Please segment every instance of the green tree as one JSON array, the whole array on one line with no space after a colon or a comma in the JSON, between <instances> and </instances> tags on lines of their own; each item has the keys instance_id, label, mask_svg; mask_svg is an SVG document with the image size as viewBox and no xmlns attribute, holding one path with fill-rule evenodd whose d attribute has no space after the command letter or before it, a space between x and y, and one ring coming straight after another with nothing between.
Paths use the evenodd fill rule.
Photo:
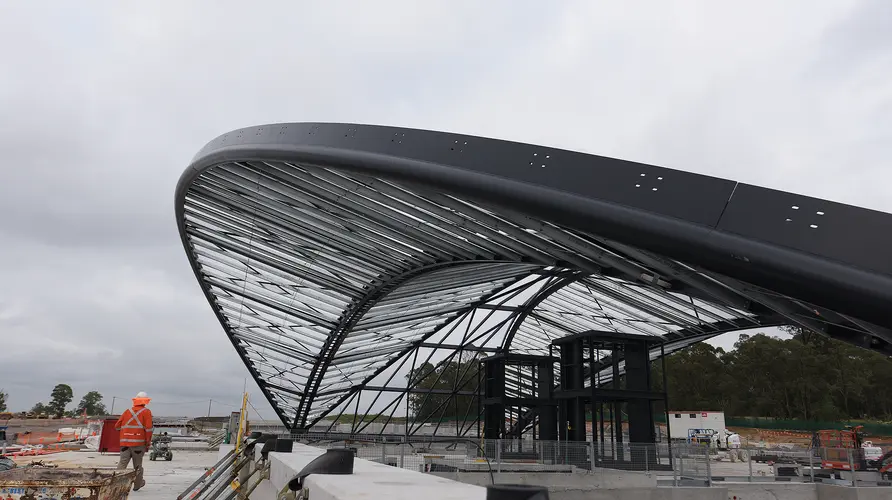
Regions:
<instances>
[{"instance_id":1,"label":"green tree","mask_svg":"<svg viewBox=\"0 0 892 500\"><path fill-rule=\"evenodd\" d=\"M4 412L7 411L7 407L8 393L7 393L2 389L0 389L0 412Z\"/></svg>"},{"instance_id":2,"label":"green tree","mask_svg":"<svg viewBox=\"0 0 892 500\"><path fill-rule=\"evenodd\" d=\"M892 414L892 361L889 357L797 327L783 327L792 338L782 339L760 334L742 335L732 350L726 353L701 342L671 355L666 358L669 405L675 410L721 409L729 415L829 421L857 419L891 420ZM657 389L663 387L660 363L654 365L654 379Z\"/></svg>"},{"instance_id":3,"label":"green tree","mask_svg":"<svg viewBox=\"0 0 892 500\"><path fill-rule=\"evenodd\" d=\"M57 384L54 388L51 394L51 401L47 406L52 415L56 417L60 417L64 415L66 407L73 399L73 390L68 384Z\"/></svg>"},{"instance_id":4,"label":"green tree","mask_svg":"<svg viewBox=\"0 0 892 500\"><path fill-rule=\"evenodd\" d=\"M444 418L452 418L460 420L474 419L477 415L477 399L473 394L477 393L479 360L475 356L466 361L449 361L436 366L428 362L410 372L407 379L410 386L414 385L415 392L409 393L409 402L410 410L416 420L434 420Z\"/></svg>"},{"instance_id":5,"label":"green tree","mask_svg":"<svg viewBox=\"0 0 892 500\"><path fill-rule=\"evenodd\" d=\"M91 391L83 396L74 413L77 415L82 415L85 411L88 416L106 415L107 411L106 408L102 402L103 398L101 394L97 391Z\"/></svg>"},{"instance_id":6,"label":"green tree","mask_svg":"<svg viewBox=\"0 0 892 500\"><path fill-rule=\"evenodd\" d=\"M724 351L705 343L699 343L666 358L666 368L670 407L676 410L719 409L729 404L725 387L727 383L727 375L723 361ZM658 369L653 374L658 388L662 386L662 373Z\"/></svg>"},{"instance_id":7,"label":"green tree","mask_svg":"<svg viewBox=\"0 0 892 500\"><path fill-rule=\"evenodd\" d=\"M36 415L44 414L49 412L50 411L47 406L41 402L39 402L34 405L30 411L32 413Z\"/></svg>"}]
</instances>

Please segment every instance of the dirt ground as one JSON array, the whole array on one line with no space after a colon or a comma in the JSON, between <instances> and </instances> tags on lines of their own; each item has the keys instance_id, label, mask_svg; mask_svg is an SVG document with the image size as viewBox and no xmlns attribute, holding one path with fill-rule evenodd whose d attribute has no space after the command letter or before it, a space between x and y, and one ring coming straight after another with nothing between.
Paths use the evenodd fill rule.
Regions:
<instances>
[{"instance_id":1,"label":"dirt ground","mask_svg":"<svg viewBox=\"0 0 892 500\"><path fill-rule=\"evenodd\" d=\"M38 463L50 464L59 468L85 468L95 467L100 468L117 466L117 454L108 454L102 455L95 453L91 454L76 452L63 452L37 456L9 457L20 466ZM110 457L114 455L114 462Z\"/></svg>"},{"instance_id":2,"label":"dirt ground","mask_svg":"<svg viewBox=\"0 0 892 500\"><path fill-rule=\"evenodd\" d=\"M780 431L749 428L739 428L735 427L728 430L739 433L743 446L760 446L763 442L766 447L784 446L783 447L793 446L799 448L806 448L810 447L812 439L812 432ZM885 450L892 449L892 437L888 436L868 436L864 439L870 441L876 446L879 446Z\"/></svg>"}]
</instances>

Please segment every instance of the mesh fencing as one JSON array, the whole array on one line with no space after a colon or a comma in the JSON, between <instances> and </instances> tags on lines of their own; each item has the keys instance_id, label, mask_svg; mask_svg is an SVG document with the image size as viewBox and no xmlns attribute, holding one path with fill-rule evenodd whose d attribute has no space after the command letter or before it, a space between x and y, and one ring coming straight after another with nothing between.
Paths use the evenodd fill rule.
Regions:
<instances>
[{"instance_id":1,"label":"mesh fencing","mask_svg":"<svg viewBox=\"0 0 892 500\"><path fill-rule=\"evenodd\" d=\"M359 438L355 436L303 435L297 440L320 448L343 447L352 449L356 457L389 465L424 472L589 472L605 469L663 473L671 476L674 461L683 461L686 473L705 477L707 456L705 449L682 451L680 446L665 444L648 444L600 442L578 442L530 440L475 440L471 439L409 440L402 442L390 442L380 437Z\"/></svg>"},{"instance_id":2,"label":"mesh fencing","mask_svg":"<svg viewBox=\"0 0 892 500\"><path fill-rule=\"evenodd\" d=\"M719 485L724 482L821 482L846 486L889 486L892 473L892 454L884 463L865 457L861 449L831 448L812 449L804 448L771 449L745 446L733 449L718 449L704 444L672 443L577 442L530 440L496 440L445 438L440 439L372 436L363 437L345 434L304 434L290 437L303 443L322 448L342 447L352 449L358 458L424 473L521 473L554 472L609 475L623 470L655 476L659 485L704 486ZM884 465L890 470L882 472Z\"/></svg>"}]
</instances>

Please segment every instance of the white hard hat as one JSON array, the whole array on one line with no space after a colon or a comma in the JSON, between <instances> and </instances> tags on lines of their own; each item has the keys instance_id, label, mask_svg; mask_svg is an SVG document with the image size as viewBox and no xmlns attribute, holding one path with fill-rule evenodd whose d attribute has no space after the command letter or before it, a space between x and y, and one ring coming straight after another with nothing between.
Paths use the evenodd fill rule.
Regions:
<instances>
[{"instance_id":1,"label":"white hard hat","mask_svg":"<svg viewBox=\"0 0 892 500\"><path fill-rule=\"evenodd\" d=\"M139 398L148 398L148 395L144 392L141 391L134 397Z\"/></svg>"}]
</instances>

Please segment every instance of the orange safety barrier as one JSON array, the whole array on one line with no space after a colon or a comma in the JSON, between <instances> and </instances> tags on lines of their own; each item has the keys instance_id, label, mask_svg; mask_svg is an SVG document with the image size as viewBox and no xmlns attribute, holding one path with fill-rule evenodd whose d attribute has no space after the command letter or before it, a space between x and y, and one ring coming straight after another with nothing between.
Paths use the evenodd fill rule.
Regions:
<instances>
[{"instance_id":1,"label":"orange safety barrier","mask_svg":"<svg viewBox=\"0 0 892 500\"><path fill-rule=\"evenodd\" d=\"M96 436L100 434L94 429L89 430L82 428L76 428L66 432L61 432L58 428L42 430L29 430L26 428L15 433L16 435L15 440L10 436L10 444L26 446L31 445L47 445L57 443L68 443L77 442L88 436Z\"/></svg>"},{"instance_id":2,"label":"orange safety barrier","mask_svg":"<svg viewBox=\"0 0 892 500\"><path fill-rule=\"evenodd\" d=\"M810 433L795 431L759 431L759 436L782 437L786 437L807 438L812 437Z\"/></svg>"},{"instance_id":3,"label":"orange safety barrier","mask_svg":"<svg viewBox=\"0 0 892 500\"><path fill-rule=\"evenodd\" d=\"M53 450L35 449L23 451L16 452L12 454L13 457L34 456L39 456L60 453L66 450Z\"/></svg>"},{"instance_id":4,"label":"orange safety barrier","mask_svg":"<svg viewBox=\"0 0 892 500\"><path fill-rule=\"evenodd\" d=\"M73 432L69 433L63 433L56 431L34 431L30 432L21 432L15 442L22 445L37 444L56 443L76 441L78 440L77 434Z\"/></svg>"}]
</instances>

